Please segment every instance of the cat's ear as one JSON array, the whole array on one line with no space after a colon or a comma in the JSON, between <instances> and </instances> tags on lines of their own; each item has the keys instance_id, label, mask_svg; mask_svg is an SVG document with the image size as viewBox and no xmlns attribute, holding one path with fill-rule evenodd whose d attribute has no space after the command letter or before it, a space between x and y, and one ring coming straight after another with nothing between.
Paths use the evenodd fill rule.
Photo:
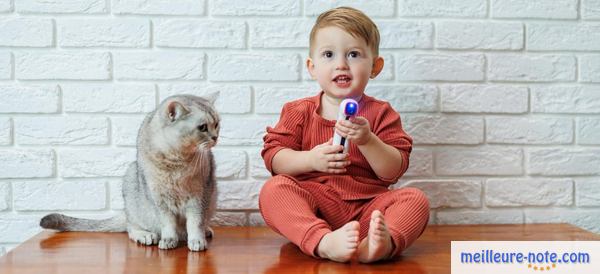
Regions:
<instances>
[{"instance_id":1,"label":"cat's ear","mask_svg":"<svg viewBox=\"0 0 600 274\"><path fill-rule=\"evenodd\" d=\"M179 102L175 101L171 101L167 106L166 112L167 116L171 122L178 120L182 117L186 115L191 112L186 108L186 107Z\"/></svg>"},{"instance_id":2,"label":"cat's ear","mask_svg":"<svg viewBox=\"0 0 600 274\"><path fill-rule=\"evenodd\" d=\"M213 106L218 98L220 93L219 91L215 91L215 92L210 93L203 96L203 98L204 98L209 101Z\"/></svg>"}]
</instances>

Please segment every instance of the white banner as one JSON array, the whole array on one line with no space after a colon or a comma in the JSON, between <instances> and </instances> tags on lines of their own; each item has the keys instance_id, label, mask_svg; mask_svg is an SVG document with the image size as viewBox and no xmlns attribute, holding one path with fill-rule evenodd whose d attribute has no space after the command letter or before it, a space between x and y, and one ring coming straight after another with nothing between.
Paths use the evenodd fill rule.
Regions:
<instances>
[{"instance_id":1,"label":"white banner","mask_svg":"<svg viewBox=\"0 0 600 274\"><path fill-rule=\"evenodd\" d=\"M540 273L559 274L563 273L592 274L600 273L600 241L451 241L451 274L476 273L515 273Z\"/></svg>"}]
</instances>

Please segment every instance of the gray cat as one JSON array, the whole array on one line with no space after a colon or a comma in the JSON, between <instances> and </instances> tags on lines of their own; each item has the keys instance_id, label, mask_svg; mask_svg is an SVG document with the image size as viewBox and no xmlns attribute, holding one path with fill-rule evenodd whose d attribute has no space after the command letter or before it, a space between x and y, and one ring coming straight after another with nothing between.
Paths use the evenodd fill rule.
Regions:
<instances>
[{"instance_id":1,"label":"gray cat","mask_svg":"<svg viewBox=\"0 0 600 274\"><path fill-rule=\"evenodd\" d=\"M59 214L51 214L44 217L40 223L41 227L64 231L128 232L129 239L147 245L157 244L162 249L175 248L180 240L187 240L188 248L193 251L205 250L207 246L206 237L212 237L213 233L208 224L216 206L216 191L215 166L211 148L216 144L219 132L219 116L213 105L217 94L213 94L204 98L190 95L177 95L166 98L155 111L148 114L141 126L137 138L137 161L131 164L125 175L122 188L125 205L125 214L102 220L94 220L75 218Z\"/></svg>"}]
</instances>

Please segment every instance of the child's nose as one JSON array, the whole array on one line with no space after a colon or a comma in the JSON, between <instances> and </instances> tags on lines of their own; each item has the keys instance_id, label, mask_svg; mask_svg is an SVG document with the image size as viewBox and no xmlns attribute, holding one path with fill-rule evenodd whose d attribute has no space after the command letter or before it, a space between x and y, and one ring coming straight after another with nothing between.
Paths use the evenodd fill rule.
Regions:
<instances>
[{"instance_id":1,"label":"child's nose","mask_svg":"<svg viewBox=\"0 0 600 274\"><path fill-rule=\"evenodd\" d=\"M348 67L347 60L344 58L337 58L336 63L336 69L339 70L344 70L348 69Z\"/></svg>"}]
</instances>

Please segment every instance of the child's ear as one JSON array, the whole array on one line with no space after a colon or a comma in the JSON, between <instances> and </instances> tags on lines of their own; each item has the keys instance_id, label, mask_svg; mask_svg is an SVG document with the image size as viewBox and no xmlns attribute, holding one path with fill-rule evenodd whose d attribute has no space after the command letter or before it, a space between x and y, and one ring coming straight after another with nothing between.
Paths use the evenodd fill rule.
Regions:
<instances>
[{"instance_id":1,"label":"child's ear","mask_svg":"<svg viewBox=\"0 0 600 274\"><path fill-rule=\"evenodd\" d=\"M384 66L384 60L381 56L377 56L379 57L376 57L373 63L373 66L370 78L373 79L381 72Z\"/></svg>"},{"instance_id":2,"label":"child's ear","mask_svg":"<svg viewBox=\"0 0 600 274\"><path fill-rule=\"evenodd\" d=\"M314 64L311 58L309 56L306 61L306 65L309 73L311 76L312 80L316 80L316 76L314 74Z\"/></svg>"}]
</instances>

